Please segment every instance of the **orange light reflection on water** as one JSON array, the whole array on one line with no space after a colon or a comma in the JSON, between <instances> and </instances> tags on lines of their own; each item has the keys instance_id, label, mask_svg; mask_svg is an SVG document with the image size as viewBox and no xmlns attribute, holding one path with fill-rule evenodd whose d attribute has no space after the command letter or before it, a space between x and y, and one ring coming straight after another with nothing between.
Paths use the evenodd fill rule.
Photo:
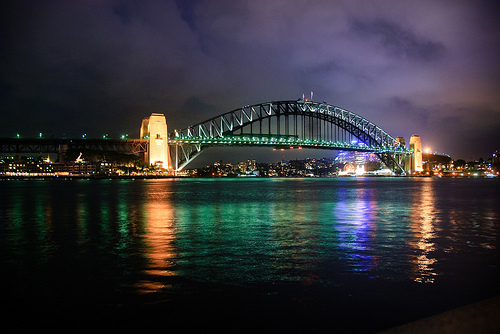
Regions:
<instances>
[{"instance_id":1,"label":"orange light reflection on water","mask_svg":"<svg viewBox=\"0 0 500 334\"><path fill-rule=\"evenodd\" d=\"M435 224L436 222L435 216L436 212L435 205L435 199L432 180L428 179L423 185L420 191L414 195L412 209L410 216L411 224L411 230L414 237L410 240L410 245L416 252L415 258L411 259L412 267L412 279L417 282L426 283L433 283L437 274L433 265L437 262L436 258L432 257L432 253L435 249L435 243L433 242L436 232Z\"/></svg>"},{"instance_id":2,"label":"orange light reflection on water","mask_svg":"<svg viewBox=\"0 0 500 334\"><path fill-rule=\"evenodd\" d=\"M175 255L174 247L172 243L175 238L174 212L169 197L170 195L168 182L151 182L148 191L148 195L151 199L146 202L144 210L144 217L146 224L144 234L144 241L146 245L144 253L147 257L148 263L148 268L144 272L151 278L142 280L137 283L138 293L149 293L158 292L163 289L170 287L170 284L166 283L162 277L172 276L176 275L174 271L175 263L173 259Z\"/></svg>"}]
</instances>

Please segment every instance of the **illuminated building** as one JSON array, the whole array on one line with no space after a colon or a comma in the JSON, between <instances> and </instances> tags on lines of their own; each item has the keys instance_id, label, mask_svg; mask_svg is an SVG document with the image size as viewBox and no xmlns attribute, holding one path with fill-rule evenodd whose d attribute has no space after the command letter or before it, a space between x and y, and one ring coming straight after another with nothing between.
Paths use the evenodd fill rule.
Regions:
<instances>
[{"instance_id":1,"label":"illuminated building","mask_svg":"<svg viewBox=\"0 0 500 334\"><path fill-rule=\"evenodd\" d=\"M149 145L148 152L145 153L144 160L147 164L158 166L167 170L170 166L169 162L168 141L168 135L165 115L153 112L149 118L144 118L141 125L140 134L140 139L149 139Z\"/></svg>"},{"instance_id":2,"label":"illuminated building","mask_svg":"<svg viewBox=\"0 0 500 334\"><path fill-rule=\"evenodd\" d=\"M412 135L410 138L409 148L411 152L412 151L410 167L411 168L411 172L422 172L423 170L422 157L422 147L420 137L417 135Z\"/></svg>"},{"instance_id":3,"label":"illuminated building","mask_svg":"<svg viewBox=\"0 0 500 334\"><path fill-rule=\"evenodd\" d=\"M244 174L246 173L247 169L247 163L242 161L238 163L238 167L240 172Z\"/></svg>"},{"instance_id":4,"label":"illuminated building","mask_svg":"<svg viewBox=\"0 0 500 334\"><path fill-rule=\"evenodd\" d=\"M396 141L399 142L401 148L405 148L406 146L405 140L404 137L398 137L397 136Z\"/></svg>"}]
</instances>

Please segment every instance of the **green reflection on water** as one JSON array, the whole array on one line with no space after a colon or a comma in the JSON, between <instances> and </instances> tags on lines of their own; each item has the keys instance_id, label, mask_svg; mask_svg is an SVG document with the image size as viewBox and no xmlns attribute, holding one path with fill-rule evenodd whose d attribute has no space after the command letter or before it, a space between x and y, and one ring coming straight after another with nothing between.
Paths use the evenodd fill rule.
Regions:
<instances>
[{"instance_id":1,"label":"green reflection on water","mask_svg":"<svg viewBox=\"0 0 500 334\"><path fill-rule=\"evenodd\" d=\"M470 259L481 259L497 249L499 211L492 202L469 199L471 205L453 206L451 211L438 180L428 179L418 180L247 180L111 180L22 182L3 185L9 192L0 203L3 231L1 238L3 259L23 287L32 283L22 277L43 277L47 282L59 276L68 281L92 280L94 288L106 282L120 289L130 288L142 292L157 292L174 287L172 277L186 277L192 280L238 284L253 282L300 282L304 284L347 282L353 274L363 277L432 283L456 268L443 267L443 263L460 264L460 252L467 251ZM454 196L452 201L461 201L460 196Z\"/></svg>"}]
</instances>

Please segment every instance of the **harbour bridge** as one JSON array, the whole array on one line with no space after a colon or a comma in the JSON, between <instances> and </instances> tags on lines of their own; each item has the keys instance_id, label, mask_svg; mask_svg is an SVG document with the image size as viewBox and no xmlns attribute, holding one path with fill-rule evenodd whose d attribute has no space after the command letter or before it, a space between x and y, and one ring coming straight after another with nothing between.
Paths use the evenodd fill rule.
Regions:
<instances>
[{"instance_id":1,"label":"harbour bridge","mask_svg":"<svg viewBox=\"0 0 500 334\"><path fill-rule=\"evenodd\" d=\"M217 146L264 146L282 149L293 148L306 148L371 152L375 153L385 165L397 174L404 173L406 157L410 152L398 141L377 125L355 113L326 103L321 103L302 99L294 101L277 101L245 106L225 113L199 123L169 133L169 151L172 167L176 171L181 170L207 148Z\"/></svg>"},{"instance_id":2,"label":"harbour bridge","mask_svg":"<svg viewBox=\"0 0 500 334\"><path fill-rule=\"evenodd\" d=\"M61 160L68 148L81 149L108 150L136 154L148 154L154 150L154 141L163 140L167 142L168 167L176 171L180 171L203 151L211 147L239 146L269 147L279 149L304 148L351 151L374 152L384 164L396 174L404 174L406 158L411 154L399 141L375 124L359 115L345 109L328 104L301 99L293 101L277 101L245 106L222 114L199 123L163 134L149 135L139 139L68 139L40 138L30 139L14 138L0 139L0 153L58 153Z\"/></svg>"}]
</instances>

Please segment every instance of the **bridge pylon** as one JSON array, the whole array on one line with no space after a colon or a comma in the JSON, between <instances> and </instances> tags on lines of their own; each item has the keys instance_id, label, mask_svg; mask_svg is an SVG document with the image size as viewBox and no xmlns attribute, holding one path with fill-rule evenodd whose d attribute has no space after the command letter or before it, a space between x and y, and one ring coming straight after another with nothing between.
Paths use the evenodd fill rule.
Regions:
<instances>
[{"instance_id":1,"label":"bridge pylon","mask_svg":"<svg viewBox=\"0 0 500 334\"><path fill-rule=\"evenodd\" d=\"M144 154L144 162L149 165L153 166L157 166L164 169L171 169L169 150L167 125L165 115L157 113L152 113L150 117L143 119L140 130L140 138L149 140L148 150Z\"/></svg>"}]
</instances>

